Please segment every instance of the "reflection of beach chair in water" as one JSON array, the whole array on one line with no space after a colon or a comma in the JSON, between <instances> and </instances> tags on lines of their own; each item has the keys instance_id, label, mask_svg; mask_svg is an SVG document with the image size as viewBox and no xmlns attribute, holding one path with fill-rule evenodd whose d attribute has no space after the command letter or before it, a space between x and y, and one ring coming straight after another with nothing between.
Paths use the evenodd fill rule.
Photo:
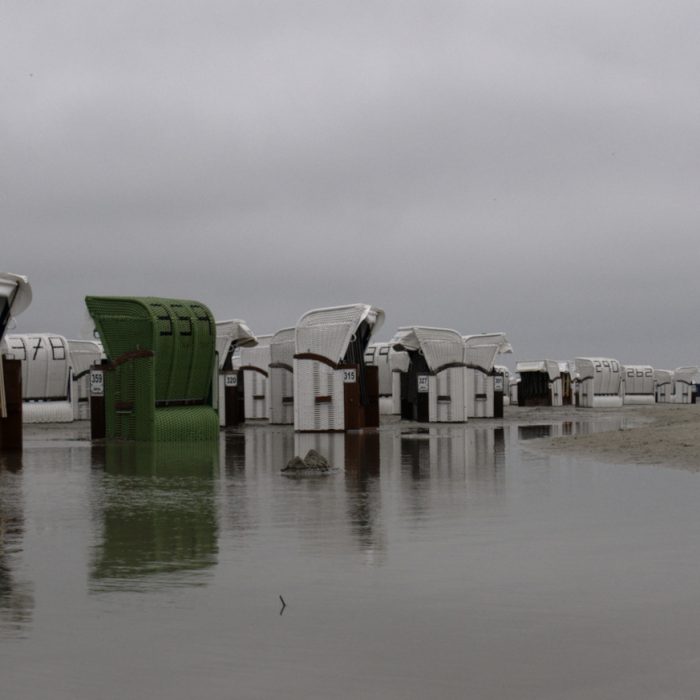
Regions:
<instances>
[{"instance_id":1,"label":"reflection of beach chair in water","mask_svg":"<svg viewBox=\"0 0 700 700\"><path fill-rule=\"evenodd\" d=\"M176 585L185 577L205 571L217 563L217 545L216 478L219 462L219 442L215 440L189 443L168 443L110 442L104 445L92 445L92 464L102 466L111 486L100 493L96 507L101 543L95 550L90 572L90 586L92 590L132 589L142 587ZM133 508L134 497L138 498L141 507Z\"/></svg>"},{"instance_id":2,"label":"reflection of beach chair in water","mask_svg":"<svg viewBox=\"0 0 700 700\"><path fill-rule=\"evenodd\" d=\"M216 332L213 316L207 307L195 301L156 298L86 297L86 303L103 343L107 359L104 385L106 438L149 441L181 441L215 439L218 435L218 417L212 405L212 382L215 370L215 352Z\"/></svg>"}]
</instances>

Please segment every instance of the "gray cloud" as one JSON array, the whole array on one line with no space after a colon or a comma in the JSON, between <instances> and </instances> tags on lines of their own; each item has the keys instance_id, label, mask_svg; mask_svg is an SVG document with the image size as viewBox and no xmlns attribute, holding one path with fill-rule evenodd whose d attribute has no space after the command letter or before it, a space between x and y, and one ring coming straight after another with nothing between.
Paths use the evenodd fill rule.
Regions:
<instances>
[{"instance_id":1,"label":"gray cloud","mask_svg":"<svg viewBox=\"0 0 700 700\"><path fill-rule=\"evenodd\" d=\"M4 8L2 81L0 198L5 269L30 275L35 293L34 305L18 321L20 330L79 331L85 294L158 294L199 298L220 317L244 317L258 333L289 325L307 308L363 299L387 309L386 338L397 325L414 322L451 326L465 332L506 330L520 359L598 354L666 366L700 362L693 320L699 246L697 197L700 163L697 25L700 11L693 3L594 2L575 7L557 2L209 2L180 7L167 3L16 3Z\"/></svg>"}]
</instances>

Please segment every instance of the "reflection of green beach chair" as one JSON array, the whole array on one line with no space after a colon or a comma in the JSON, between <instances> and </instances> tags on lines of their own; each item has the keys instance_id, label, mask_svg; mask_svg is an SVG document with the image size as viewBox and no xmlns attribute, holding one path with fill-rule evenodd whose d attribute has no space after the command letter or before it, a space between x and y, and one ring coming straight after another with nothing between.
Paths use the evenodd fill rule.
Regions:
<instances>
[{"instance_id":1,"label":"reflection of green beach chair","mask_svg":"<svg viewBox=\"0 0 700 700\"><path fill-rule=\"evenodd\" d=\"M181 443L112 442L92 447L92 464L104 466L98 485L99 491L94 513L99 522L101 535L94 553L90 574L90 590L95 591L155 590L170 585L202 585L207 579L201 575L216 565L218 556L218 529L216 488L219 465L219 441Z\"/></svg>"},{"instance_id":2,"label":"reflection of green beach chair","mask_svg":"<svg viewBox=\"0 0 700 700\"><path fill-rule=\"evenodd\" d=\"M214 317L205 305L193 301L147 297L138 298L116 297L86 297L86 303L101 338L109 362L105 372L105 411L106 437L145 441L187 441L216 439L218 435L218 417L211 403L212 381L215 369L215 349L216 335Z\"/></svg>"}]
</instances>

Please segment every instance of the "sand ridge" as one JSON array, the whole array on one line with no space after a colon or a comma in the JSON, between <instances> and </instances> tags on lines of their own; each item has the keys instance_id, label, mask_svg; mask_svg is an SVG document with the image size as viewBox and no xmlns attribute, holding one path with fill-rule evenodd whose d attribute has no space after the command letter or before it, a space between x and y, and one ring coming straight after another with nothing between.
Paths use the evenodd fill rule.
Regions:
<instances>
[{"instance_id":1,"label":"sand ridge","mask_svg":"<svg viewBox=\"0 0 700 700\"><path fill-rule=\"evenodd\" d=\"M629 427L584 434L540 439L528 441L527 447L540 451L565 453L591 457L605 462L622 463L653 464L684 468L694 471L700 471L700 405L662 405L626 407L620 409L542 409L538 419L579 420L585 417L591 418L615 415L623 416ZM538 409L519 409L513 406L508 412L508 418L518 420L519 410L524 411L520 417L528 422L538 413Z\"/></svg>"}]
</instances>

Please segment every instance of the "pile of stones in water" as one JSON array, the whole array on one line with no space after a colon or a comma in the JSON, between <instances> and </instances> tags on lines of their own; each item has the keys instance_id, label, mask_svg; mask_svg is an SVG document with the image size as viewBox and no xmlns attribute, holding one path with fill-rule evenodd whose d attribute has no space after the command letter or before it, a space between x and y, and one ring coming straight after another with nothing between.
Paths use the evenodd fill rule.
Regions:
<instances>
[{"instance_id":1,"label":"pile of stones in water","mask_svg":"<svg viewBox=\"0 0 700 700\"><path fill-rule=\"evenodd\" d=\"M331 465L326 458L314 449L310 449L303 459L298 456L293 457L281 471L289 473L323 473L327 472L331 469Z\"/></svg>"}]
</instances>

